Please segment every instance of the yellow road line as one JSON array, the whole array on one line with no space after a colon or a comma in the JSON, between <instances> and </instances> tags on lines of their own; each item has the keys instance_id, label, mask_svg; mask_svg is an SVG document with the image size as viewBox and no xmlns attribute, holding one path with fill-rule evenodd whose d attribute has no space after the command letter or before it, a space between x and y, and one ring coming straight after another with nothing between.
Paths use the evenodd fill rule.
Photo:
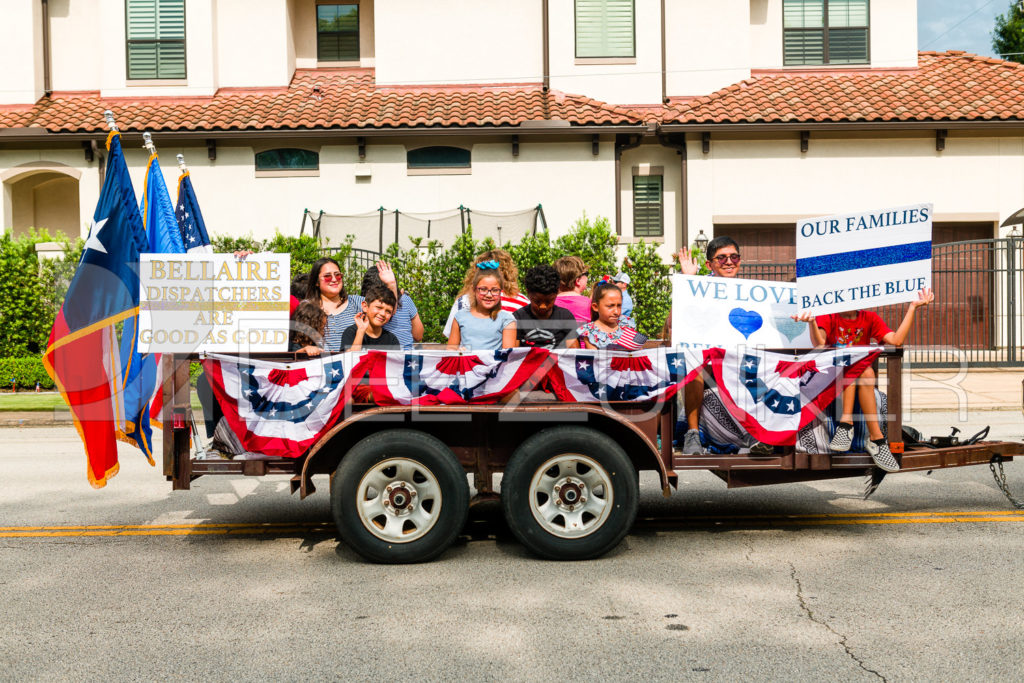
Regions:
<instances>
[{"instance_id":1,"label":"yellow road line","mask_svg":"<svg viewBox=\"0 0 1024 683\"><path fill-rule=\"evenodd\" d=\"M812 526L973 523L1024 522L1024 511L984 511L864 513L812 514L800 515L757 515L658 517L637 519L638 526L671 528L737 526ZM333 523L325 522L272 522L268 523L223 523L45 526L0 526L0 538L34 537L177 536L200 535L254 535L308 533L334 533Z\"/></svg>"}]
</instances>

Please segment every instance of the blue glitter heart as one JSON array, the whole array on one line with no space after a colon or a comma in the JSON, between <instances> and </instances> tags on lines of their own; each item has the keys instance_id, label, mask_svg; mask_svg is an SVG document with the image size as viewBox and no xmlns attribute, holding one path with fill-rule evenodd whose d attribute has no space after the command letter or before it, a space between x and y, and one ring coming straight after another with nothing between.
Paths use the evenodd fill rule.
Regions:
<instances>
[{"instance_id":1,"label":"blue glitter heart","mask_svg":"<svg viewBox=\"0 0 1024 683\"><path fill-rule=\"evenodd\" d=\"M806 323L796 321L787 316L777 316L773 318L776 328L791 342L803 333L806 329Z\"/></svg>"},{"instance_id":2,"label":"blue glitter heart","mask_svg":"<svg viewBox=\"0 0 1024 683\"><path fill-rule=\"evenodd\" d=\"M755 311L748 311L737 307L730 311L728 317L730 324L747 338L762 327L763 323L763 319L761 315Z\"/></svg>"}]
</instances>

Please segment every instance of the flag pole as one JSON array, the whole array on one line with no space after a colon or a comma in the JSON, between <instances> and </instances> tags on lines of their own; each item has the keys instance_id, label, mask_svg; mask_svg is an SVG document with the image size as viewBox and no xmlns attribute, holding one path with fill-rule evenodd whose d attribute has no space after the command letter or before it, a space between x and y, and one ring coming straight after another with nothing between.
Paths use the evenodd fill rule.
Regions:
<instances>
[{"instance_id":1,"label":"flag pole","mask_svg":"<svg viewBox=\"0 0 1024 683\"><path fill-rule=\"evenodd\" d=\"M177 154L176 157L179 168L181 173L187 172L187 168L183 154Z\"/></svg>"},{"instance_id":2,"label":"flag pole","mask_svg":"<svg viewBox=\"0 0 1024 683\"><path fill-rule=\"evenodd\" d=\"M106 123L111 131L115 132L119 132L118 128L111 110L104 110L104 116Z\"/></svg>"},{"instance_id":3,"label":"flag pole","mask_svg":"<svg viewBox=\"0 0 1024 683\"><path fill-rule=\"evenodd\" d=\"M152 157L157 154L155 146L152 140L152 135L148 132L143 132L143 148L147 149Z\"/></svg>"}]
</instances>

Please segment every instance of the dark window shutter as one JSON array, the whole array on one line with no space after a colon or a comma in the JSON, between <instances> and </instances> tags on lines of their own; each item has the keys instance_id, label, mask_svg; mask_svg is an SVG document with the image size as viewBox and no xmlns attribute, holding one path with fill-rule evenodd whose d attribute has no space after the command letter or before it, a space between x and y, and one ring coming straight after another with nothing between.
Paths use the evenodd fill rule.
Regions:
<instances>
[{"instance_id":1,"label":"dark window shutter","mask_svg":"<svg viewBox=\"0 0 1024 683\"><path fill-rule=\"evenodd\" d=\"M664 235L663 220L663 176L659 175L633 176L633 225L634 235L638 237L659 237Z\"/></svg>"},{"instance_id":2,"label":"dark window shutter","mask_svg":"<svg viewBox=\"0 0 1024 683\"><path fill-rule=\"evenodd\" d=\"M183 0L126 0L126 37L127 79L181 79L186 77L185 5Z\"/></svg>"}]
</instances>

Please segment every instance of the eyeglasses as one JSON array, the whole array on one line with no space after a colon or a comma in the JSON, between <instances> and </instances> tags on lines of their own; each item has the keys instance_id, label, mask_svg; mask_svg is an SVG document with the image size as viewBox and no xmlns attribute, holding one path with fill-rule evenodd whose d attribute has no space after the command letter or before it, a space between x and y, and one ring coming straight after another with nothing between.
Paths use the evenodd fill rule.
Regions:
<instances>
[{"instance_id":1,"label":"eyeglasses","mask_svg":"<svg viewBox=\"0 0 1024 683\"><path fill-rule=\"evenodd\" d=\"M578 277L589 277L589 271L585 271Z\"/></svg>"},{"instance_id":2,"label":"eyeglasses","mask_svg":"<svg viewBox=\"0 0 1024 683\"><path fill-rule=\"evenodd\" d=\"M334 273L329 273L321 274L320 279L326 282L339 281L343 280L342 279L342 275L339 271Z\"/></svg>"},{"instance_id":3,"label":"eyeglasses","mask_svg":"<svg viewBox=\"0 0 1024 683\"><path fill-rule=\"evenodd\" d=\"M713 258L713 260L720 265L724 265L728 262L735 265L740 263L742 257L737 253L732 254L718 255Z\"/></svg>"},{"instance_id":4,"label":"eyeglasses","mask_svg":"<svg viewBox=\"0 0 1024 683\"><path fill-rule=\"evenodd\" d=\"M492 297L499 296L501 292L501 288L485 288L479 287L475 290L478 296L490 296Z\"/></svg>"}]
</instances>

